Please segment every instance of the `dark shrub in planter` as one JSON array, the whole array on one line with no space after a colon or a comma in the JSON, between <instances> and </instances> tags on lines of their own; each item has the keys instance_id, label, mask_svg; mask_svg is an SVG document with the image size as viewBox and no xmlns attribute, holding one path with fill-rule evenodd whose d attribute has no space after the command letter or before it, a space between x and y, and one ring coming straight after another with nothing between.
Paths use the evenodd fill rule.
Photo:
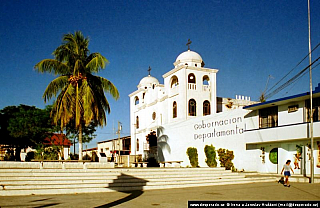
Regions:
<instances>
[{"instance_id":1,"label":"dark shrub in planter","mask_svg":"<svg viewBox=\"0 0 320 208\"><path fill-rule=\"evenodd\" d=\"M232 161L234 158L234 156L233 151L231 151L220 148L218 151L219 158L220 164L221 167L225 167L227 171L228 170L234 170L234 166L232 162Z\"/></svg>"},{"instance_id":2,"label":"dark shrub in planter","mask_svg":"<svg viewBox=\"0 0 320 208\"><path fill-rule=\"evenodd\" d=\"M204 149L206 156L206 161L205 161L209 167L217 167L216 154L215 147L212 145L206 145Z\"/></svg>"},{"instance_id":3,"label":"dark shrub in planter","mask_svg":"<svg viewBox=\"0 0 320 208\"><path fill-rule=\"evenodd\" d=\"M198 167L198 156L197 149L193 147L189 147L187 150L187 152L186 152L189 158L191 166L194 167Z\"/></svg>"}]
</instances>

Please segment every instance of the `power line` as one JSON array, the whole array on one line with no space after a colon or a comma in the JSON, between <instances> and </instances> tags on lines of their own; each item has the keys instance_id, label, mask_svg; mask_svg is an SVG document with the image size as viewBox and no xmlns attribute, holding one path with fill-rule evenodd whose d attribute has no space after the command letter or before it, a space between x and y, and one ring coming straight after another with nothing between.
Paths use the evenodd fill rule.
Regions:
<instances>
[{"instance_id":1,"label":"power line","mask_svg":"<svg viewBox=\"0 0 320 208\"><path fill-rule=\"evenodd\" d=\"M302 70L297 74L289 80L276 89L272 92L266 95L265 98L266 99L267 99L273 96L282 90L286 87L293 83L295 83L293 82L300 78L299 76L301 76L306 70L320 59L320 55L318 58L309 65Z\"/></svg>"},{"instance_id":2,"label":"power line","mask_svg":"<svg viewBox=\"0 0 320 208\"><path fill-rule=\"evenodd\" d=\"M294 81L293 80L292 85L294 83L307 74L309 71L306 70L303 74ZM293 87L297 84L293 85L285 94L282 95L285 96L291 89L292 91ZM318 65L313 66L312 70L320 65L320 63L316 64Z\"/></svg>"},{"instance_id":3,"label":"power line","mask_svg":"<svg viewBox=\"0 0 320 208\"><path fill-rule=\"evenodd\" d=\"M318 43L312 50L312 51L305 56L297 65L293 68L282 78L274 85L269 89L265 92L269 92L274 88L283 80L295 69L308 57L310 53L311 53L320 46L320 43ZM270 92L269 94L271 94Z\"/></svg>"}]
</instances>

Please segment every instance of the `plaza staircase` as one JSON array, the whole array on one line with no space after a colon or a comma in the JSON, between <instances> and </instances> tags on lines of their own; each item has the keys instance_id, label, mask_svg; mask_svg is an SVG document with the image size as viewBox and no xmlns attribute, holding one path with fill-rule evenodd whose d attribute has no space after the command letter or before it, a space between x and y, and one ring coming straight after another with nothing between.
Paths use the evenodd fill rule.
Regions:
<instances>
[{"instance_id":1,"label":"plaza staircase","mask_svg":"<svg viewBox=\"0 0 320 208\"><path fill-rule=\"evenodd\" d=\"M90 193L95 192L110 192L114 191L127 192L138 190L142 191L144 190L177 188L220 185L275 181L274 179L256 178L246 178L244 174L234 173L223 168L120 168L98 169L36 169L2 168L0 171L0 196L27 195L60 194Z\"/></svg>"}]
</instances>

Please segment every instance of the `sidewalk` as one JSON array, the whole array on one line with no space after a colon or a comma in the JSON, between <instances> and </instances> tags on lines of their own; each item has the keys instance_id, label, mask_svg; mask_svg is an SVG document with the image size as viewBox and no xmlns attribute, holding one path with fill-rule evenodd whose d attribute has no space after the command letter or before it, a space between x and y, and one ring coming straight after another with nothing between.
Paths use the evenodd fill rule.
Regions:
<instances>
[{"instance_id":1,"label":"sidewalk","mask_svg":"<svg viewBox=\"0 0 320 208\"><path fill-rule=\"evenodd\" d=\"M99 207L126 207L130 208L153 207L187 207L188 200L204 200L223 201L250 200L257 201L261 200L274 201L288 200L289 201L306 201L310 200L315 201L320 201L320 184L298 183L291 182L291 188L285 187L275 182L270 182L266 183L258 183L234 185L214 186L176 189L155 190L145 191L138 191L130 193L115 192L107 193L99 193L64 195L22 196L12 197L0 197L0 208L17 207L21 207L25 208L30 207L72 207L76 208Z\"/></svg>"},{"instance_id":2,"label":"sidewalk","mask_svg":"<svg viewBox=\"0 0 320 208\"><path fill-rule=\"evenodd\" d=\"M280 178L284 176L280 174L268 173L267 173L249 172L243 172L238 174L246 175L244 176L247 178L274 178L276 181L280 179ZM309 183L311 179L310 176L311 175L304 176L300 174L292 174L290 177L290 181L293 182L305 183ZM314 183L320 183L320 176L319 174L315 174L314 177Z\"/></svg>"}]
</instances>

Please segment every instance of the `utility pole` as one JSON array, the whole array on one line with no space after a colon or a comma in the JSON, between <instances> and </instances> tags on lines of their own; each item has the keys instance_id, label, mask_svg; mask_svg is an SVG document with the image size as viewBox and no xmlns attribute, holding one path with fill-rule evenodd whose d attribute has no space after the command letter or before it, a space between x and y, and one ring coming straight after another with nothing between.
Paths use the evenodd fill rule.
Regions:
<instances>
[{"instance_id":1,"label":"utility pole","mask_svg":"<svg viewBox=\"0 0 320 208\"><path fill-rule=\"evenodd\" d=\"M311 174L311 179L310 183L314 184L314 160L313 153L314 147L313 128L313 104L312 85L312 79L311 56L311 39L310 20L310 0L308 0L308 24L309 42L309 65L310 87L310 129L311 147L311 159L310 163L311 169L310 168Z\"/></svg>"},{"instance_id":2,"label":"utility pole","mask_svg":"<svg viewBox=\"0 0 320 208\"><path fill-rule=\"evenodd\" d=\"M120 160L121 151L120 153L120 136L122 128L122 123L118 121L118 128L117 132L118 136L118 144L119 150L118 159L119 157L118 163L122 162Z\"/></svg>"}]
</instances>

